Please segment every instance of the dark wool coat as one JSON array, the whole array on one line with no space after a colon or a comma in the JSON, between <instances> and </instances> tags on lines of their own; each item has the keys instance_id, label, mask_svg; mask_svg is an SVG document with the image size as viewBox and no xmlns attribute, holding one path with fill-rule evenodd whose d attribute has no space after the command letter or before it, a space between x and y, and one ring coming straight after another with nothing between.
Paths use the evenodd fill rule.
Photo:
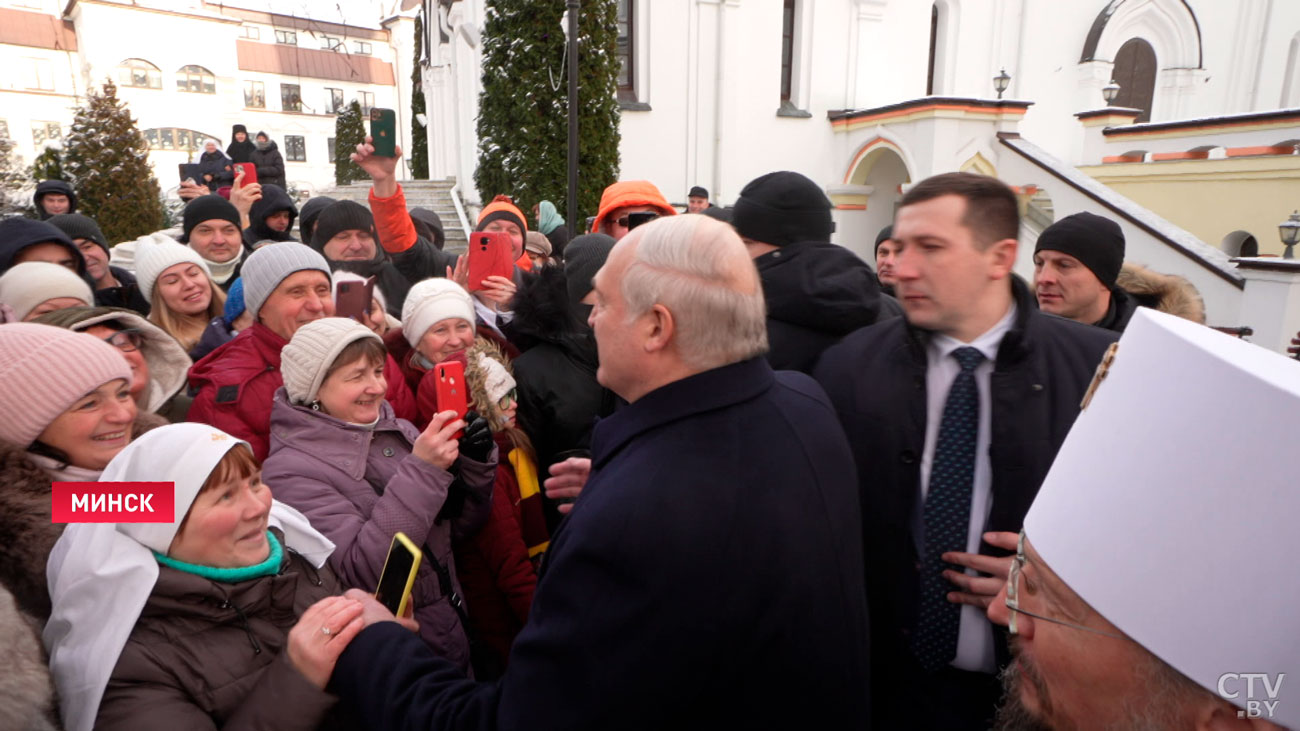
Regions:
<instances>
[{"instance_id":1,"label":"dark wool coat","mask_svg":"<svg viewBox=\"0 0 1300 731\"><path fill-rule=\"evenodd\" d=\"M170 731L180 729L271 729L289 731L356 727L335 713L336 698L313 685L290 662L287 655L288 634L304 611L317 601L343 592L345 588L327 567L317 570L309 561L286 548L279 573L230 584L218 582L166 566L160 566L158 579L123 649L104 692L95 726L98 731Z\"/></svg>"},{"instance_id":2,"label":"dark wool coat","mask_svg":"<svg viewBox=\"0 0 1300 731\"><path fill-rule=\"evenodd\" d=\"M287 189L284 160L275 141L270 141L265 150L254 149L250 154L250 162L255 165L259 184L272 184Z\"/></svg>"},{"instance_id":3,"label":"dark wool coat","mask_svg":"<svg viewBox=\"0 0 1300 731\"><path fill-rule=\"evenodd\" d=\"M471 683L398 625L384 622L364 630L341 655L331 686L378 729L580 729L863 728L867 721L867 640L858 508L852 457L828 400L810 377L794 373L774 373L760 357L693 376L659 388L599 424L592 444L594 473L549 549L527 624L517 637L504 678L495 683Z\"/></svg>"},{"instance_id":4,"label":"dark wool coat","mask_svg":"<svg viewBox=\"0 0 1300 731\"><path fill-rule=\"evenodd\" d=\"M866 584L871 616L873 697L883 702L903 696L894 684L918 681L914 675L897 670L914 665L907 638L915 626L919 583L913 527L920 505L920 466L926 431L927 332L911 326L903 317L857 331L823 353L814 374L835 406L854 453L860 479L863 518L861 536L867 561ZM1025 515L1060 446L1079 411L1079 403L1115 333L1042 313L1034 305L1034 298L1023 281L1015 277L1012 285L1018 316L1000 346L991 379L992 430L989 451L992 473L992 505L985 531L1020 531ZM999 637L999 664L1007 657L1004 637ZM986 544L981 544L981 554L1006 555Z\"/></svg>"},{"instance_id":5,"label":"dark wool coat","mask_svg":"<svg viewBox=\"0 0 1300 731\"><path fill-rule=\"evenodd\" d=\"M844 336L860 328L902 314L895 301L882 295L870 267L853 252L835 244L818 242L802 242L784 246L754 260L761 279L768 312L769 362L774 369L810 372L821 352Z\"/></svg>"}]
</instances>

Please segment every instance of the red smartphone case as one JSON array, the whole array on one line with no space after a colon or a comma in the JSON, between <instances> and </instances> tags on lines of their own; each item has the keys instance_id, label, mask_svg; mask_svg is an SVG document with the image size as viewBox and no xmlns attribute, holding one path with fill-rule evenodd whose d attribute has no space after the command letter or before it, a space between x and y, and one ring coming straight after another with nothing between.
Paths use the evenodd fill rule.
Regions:
<instances>
[{"instance_id":1,"label":"red smartphone case","mask_svg":"<svg viewBox=\"0 0 1300 731\"><path fill-rule=\"evenodd\" d=\"M354 319L364 324L372 306L375 278L371 277L366 282L348 281L337 282L335 296L335 316Z\"/></svg>"},{"instance_id":2,"label":"red smartphone case","mask_svg":"<svg viewBox=\"0 0 1300 731\"><path fill-rule=\"evenodd\" d=\"M246 186L251 184L258 183L256 165L252 163L236 163L235 168L244 170L244 176L241 185Z\"/></svg>"},{"instance_id":3,"label":"red smartphone case","mask_svg":"<svg viewBox=\"0 0 1300 731\"><path fill-rule=\"evenodd\" d=\"M455 411L458 417L463 419L468 411L467 391L464 379L464 364L457 360L448 360L435 365L435 371L437 378L436 403L439 412L448 411ZM463 432L457 432L454 437L459 439Z\"/></svg>"},{"instance_id":4,"label":"red smartphone case","mask_svg":"<svg viewBox=\"0 0 1300 731\"><path fill-rule=\"evenodd\" d=\"M501 276L510 279L513 275L514 263L512 259L512 248L509 234L502 232L475 232L471 234L468 250L468 282L470 291L480 291L486 288L481 284L487 276Z\"/></svg>"}]
</instances>

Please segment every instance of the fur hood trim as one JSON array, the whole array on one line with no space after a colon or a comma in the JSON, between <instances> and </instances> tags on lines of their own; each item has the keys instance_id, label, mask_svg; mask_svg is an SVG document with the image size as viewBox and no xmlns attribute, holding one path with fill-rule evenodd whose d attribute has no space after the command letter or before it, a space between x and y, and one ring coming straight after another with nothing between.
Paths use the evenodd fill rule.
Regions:
<instances>
[{"instance_id":1,"label":"fur hood trim","mask_svg":"<svg viewBox=\"0 0 1300 731\"><path fill-rule=\"evenodd\" d=\"M1139 304L1201 324L1206 322L1204 302L1194 285L1186 279L1177 275L1159 273L1139 264L1125 263L1115 285L1135 298Z\"/></svg>"}]
</instances>

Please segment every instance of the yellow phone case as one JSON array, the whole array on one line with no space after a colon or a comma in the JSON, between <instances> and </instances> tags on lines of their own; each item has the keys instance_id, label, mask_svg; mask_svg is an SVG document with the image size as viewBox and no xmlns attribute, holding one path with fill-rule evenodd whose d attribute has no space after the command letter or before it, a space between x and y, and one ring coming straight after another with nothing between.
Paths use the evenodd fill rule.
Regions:
<instances>
[{"instance_id":1,"label":"yellow phone case","mask_svg":"<svg viewBox=\"0 0 1300 731\"><path fill-rule=\"evenodd\" d=\"M413 559L396 616L400 617L404 615L408 606L416 577L422 558L422 552L416 544L405 534L399 531L394 535L389 554L391 556L398 543L413 556ZM379 586L383 586L383 579L388 570L388 559L386 558L385 566L380 576ZM375 591L377 597L379 587Z\"/></svg>"}]
</instances>

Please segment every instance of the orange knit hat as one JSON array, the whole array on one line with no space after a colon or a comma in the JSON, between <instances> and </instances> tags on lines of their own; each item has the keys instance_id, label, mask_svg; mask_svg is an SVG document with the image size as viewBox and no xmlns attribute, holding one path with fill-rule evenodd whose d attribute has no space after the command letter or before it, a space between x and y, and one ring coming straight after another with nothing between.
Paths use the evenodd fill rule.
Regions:
<instances>
[{"instance_id":1,"label":"orange knit hat","mask_svg":"<svg viewBox=\"0 0 1300 731\"><path fill-rule=\"evenodd\" d=\"M620 181L607 187L602 194L598 213L593 222L592 233L600 232L605 218L612 212L620 208L635 206L654 206L663 216L676 215L677 211L671 206L653 183L642 180Z\"/></svg>"},{"instance_id":2,"label":"orange knit hat","mask_svg":"<svg viewBox=\"0 0 1300 731\"><path fill-rule=\"evenodd\" d=\"M482 209L477 222L476 231L482 231L486 225L495 220L506 220L516 223L520 228L522 233L527 234L528 230L527 219L510 197L503 195L497 195L489 204Z\"/></svg>"}]
</instances>

